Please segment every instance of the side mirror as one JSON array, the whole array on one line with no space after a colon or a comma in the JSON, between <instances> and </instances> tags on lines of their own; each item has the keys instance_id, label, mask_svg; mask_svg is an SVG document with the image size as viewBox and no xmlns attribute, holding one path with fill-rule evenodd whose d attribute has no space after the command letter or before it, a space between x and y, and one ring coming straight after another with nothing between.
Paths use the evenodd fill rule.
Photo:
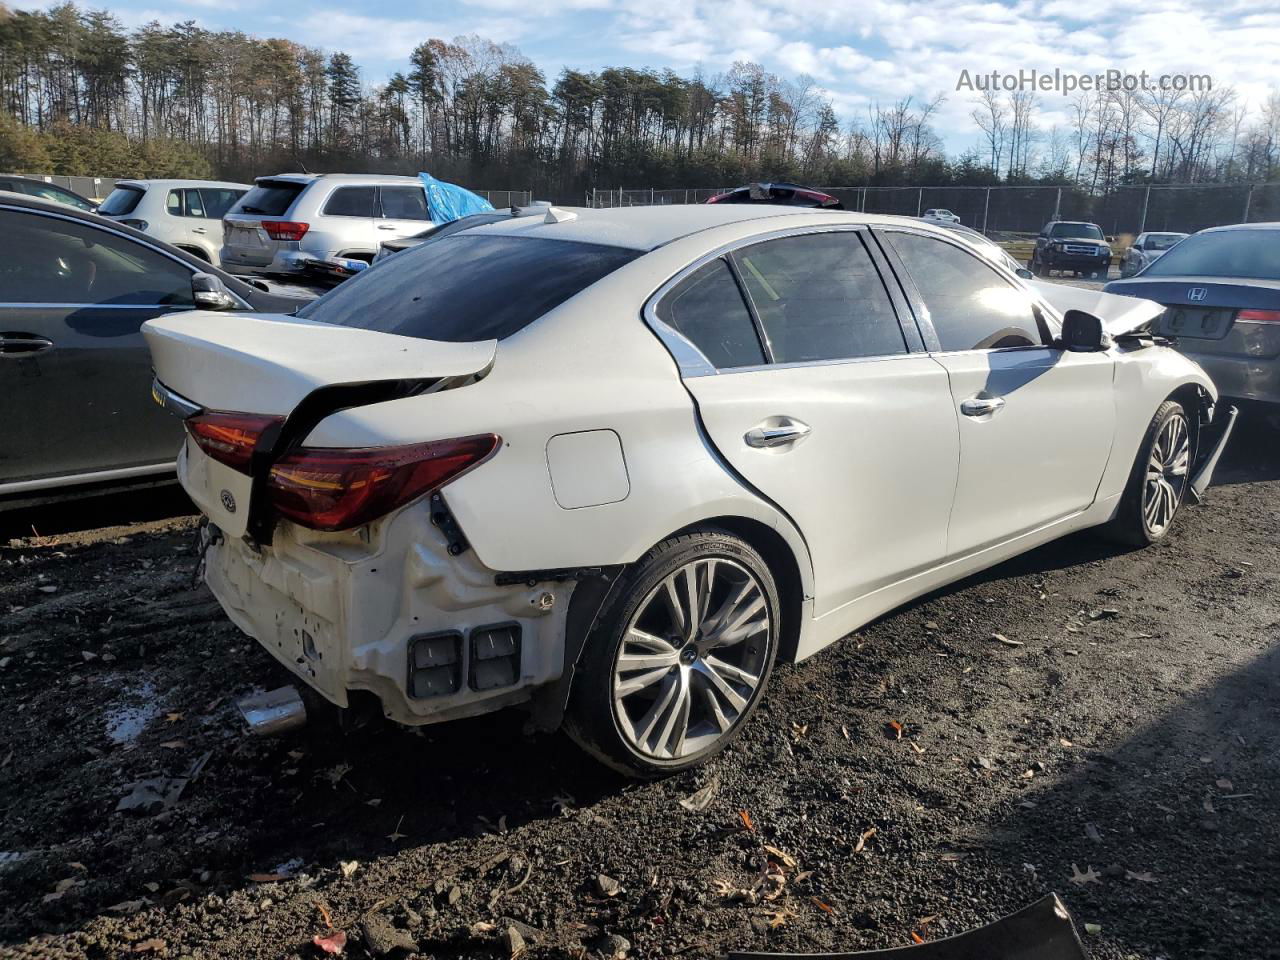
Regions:
<instances>
[{"instance_id":1,"label":"side mirror","mask_svg":"<svg viewBox=\"0 0 1280 960\"><path fill-rule=\"evenodd\" d=\"M191 283L193 300L197 308L206 310L221 311L234 309L238 303L228 290L222 280L215 275L204 273L197 273L192 276Z\"/></svg>"},{"instance_id":2,"label":"side mirror","mask_svg":"<svg viewBox=\"0 0 1280 960\"><path fill-rule=\"evenodd\" d=\"M1106 349L1108 342L1101 319L1082 310L1072 309L1065 312L1061 333L1060 344L1063 349L1073 352L1097 352Z\"/></svg>"},{"instance_id":3,"label":"side mirror","mask_svg":"<svg viewBox=\"0 0 1280 960\"><path fill-rule=\"evenodd\" d=\"M1025 267L1019 267L1016 271L1017 276L1025 280L1030 280L1035 278L1031 270L1030 270Z\"/></svg>"}]
</instances>

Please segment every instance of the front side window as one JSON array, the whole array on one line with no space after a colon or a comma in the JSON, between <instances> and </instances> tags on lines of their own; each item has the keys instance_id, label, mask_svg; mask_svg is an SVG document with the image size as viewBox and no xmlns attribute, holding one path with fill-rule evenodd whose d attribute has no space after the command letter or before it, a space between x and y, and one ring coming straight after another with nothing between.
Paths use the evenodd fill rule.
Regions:
<instances>
[{"instance_id":1,"label":"front side window","mask_svg":"<svg viewBox=\"0 0 1280 960\"><path fill-rule=\"evenodd\" d=\"M322 214L329 216L361 217L373 218L376 190L371 186L366 187L339 187L328 197Z\"/></svg>"},{"instance_id":2,"label":"front side window","mask_svg":"<svg viewBox=\"0 0 1280 960\"><path fill-rule=\"evenodd\" d=\"M835 231L787 237L762 242L734 252L734 257L757 314L775 363L888 356L907 353L905 340L887 290L858 233L850 231Z\"/></svg>"},{"instance_id":3,"label":"front side window","mask_svg":"<svg viewBox=\"0 0 1280 960\"><path fill-rule=\"evenodd\" d=\"M0 302L37 303L192 306L191 269L142 244L78 221L0 210Z\"/></svg>"},{"instance_id":4,"label":"front side window","mask_svg":"<svg viewBox=\"0 0 1280 960\"><path fill-rule=\"evenodd\" d=\"M657 305L656 312L659 318L695 345L713 366L720 369L764 364L765 358L750 312L729 266L723 259L715 259L680 280Z\"/></svg>"},{"instance_id":5,"label":"front side window","mask_svg":"<svg viewBox=\"0 0 1280 960\"><path fill-rule=\"evenodd\" d=\"M931 237L887 230L884 234L898 254L924 302L942 351L957 351L1043 345L1044 341L1028 294L1008 282L982 260L952 244Z\"/></svg>"},{"instance_id":6,"label":"front side window","mask_svg":"<svg viewBox=\"0 0 1280 960\"><path fill-rule=\"evenodd\" d=\"M426 200L425 192L422 187L408 186L382 186L380 190L381 216L388 219L405 219L430 221Z\"/></svg>"},{"instance_id":7,"label":"front side window","mask_svg":"<svg viewBox=\"0 0 1280 960\"><path fill-rule=\"evenodd\" d=\"M240 198L245 191L228 188L200 188L199 193L204 217L212 219L220 219Z\"/></svg>"},{"instance_id":8,"label":"front side window","mask_svg":"<svg viewBox=\"0 0 1280 960\"><path fill-rule=\"evenodd\" d=\"M642 250L553 239L484 235L464 231L435 242L424 243L384 260L304 307L297 315L312 320L432 340L452 342L472 342L509 337L608 274L641 255Z\"/></svg>"}]
</instances>

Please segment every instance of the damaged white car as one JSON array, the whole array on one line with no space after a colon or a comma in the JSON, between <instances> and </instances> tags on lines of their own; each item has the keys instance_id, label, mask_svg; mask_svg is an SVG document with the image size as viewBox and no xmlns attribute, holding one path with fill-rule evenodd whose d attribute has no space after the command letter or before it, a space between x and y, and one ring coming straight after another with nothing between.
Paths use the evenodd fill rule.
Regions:
<instances>
[{"instance_id":1,"label":"damaged white car","mask_svg":"<svg viewBox=\"0 0 1280 960\"><path fill-rule=\"evenodd\" d=\"M1159 305L1093 294L1086 308L1127 313L1109 329L1088 309L1060 309L947 230L914 220L758 205L564 211L477 227L385 260L292 316L190 313L148 321L158 400L185 419L188 437L177 466L184 486L207 517L207 581L231 618L302 680L341 707L359 690L375 696L386 716L405 725L437 722L526 702L541 729L560 725L603 761L637 776L688 769L724 748L753 712L776 661L803 659L899 604L1072 531L1095 526L1139 546L1163 538L1182 503L1204 491L1234 416L1213 416L1217 392L1198 366L1144 331Z\"/></svg>"}]
</instances>

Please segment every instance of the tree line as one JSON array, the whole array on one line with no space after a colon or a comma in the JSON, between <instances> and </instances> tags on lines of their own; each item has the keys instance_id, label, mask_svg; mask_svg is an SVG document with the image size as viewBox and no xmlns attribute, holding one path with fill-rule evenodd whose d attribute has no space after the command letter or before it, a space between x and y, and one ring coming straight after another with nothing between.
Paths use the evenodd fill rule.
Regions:
<instances>
[{"instance_id":1,"label":"tree line","mask_svg":"<svg viewBox=\"0 0 1280 960\"><path fill-rule=\"evenodd\" d=\"M592 186L721 186L757 179L793 179L823 185L1058 183L1100 193L1127 183L1268 180L1280 176L1280 93L1250 113L1228 87L1201 94L1096 94L1073 101L1071 125L1044 130L1037 120L1042 107L1033 94L987 94L974 101L973 128L987 146L948 158L934 126L943 96L924 101L909 97L842 120L812 78L780 78L754 63L737 63L719 75L611 67L594 72L565 69L552 81L515 47L474 36L425 40L413 50L407 70L370 85L351 56L229 30L207 30L191 22L126 29L112 13L64 3L42 11L0 11L0 168L17 171L114 176L214 176L240 180L282 170L401 172L423 171L478 187L527 188L542 196L578 196Z\"/></svg>"}]
</instances>

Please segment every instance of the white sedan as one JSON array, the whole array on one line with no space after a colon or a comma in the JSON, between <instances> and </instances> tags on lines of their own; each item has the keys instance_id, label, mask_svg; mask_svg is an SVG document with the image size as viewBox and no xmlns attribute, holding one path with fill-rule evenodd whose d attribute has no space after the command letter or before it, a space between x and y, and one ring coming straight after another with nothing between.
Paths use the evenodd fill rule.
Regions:
<instances>
[{"instance_id":1,"label":"white sedan","mask_svg":"<svg viewBox=\"0 0 1280 960\"><path fill-rule=\"evenodd\" d=\"M899 604L1072 531L1095 526L1138 546L1164 537L1180 505L1204 489L1233 417L1213 417L1216 389L1196 364L1142 331L1159 305L1093 293L1093 311L1064 312L953 233L917 220L756 204L567 211L479 226L385 260L292 316L187 313L148 321L157 400L185 418L188 437L177 466L183 485L206 516L206 579L230 617L300 678L339 707L363 690L396 722L421 725L526 703L540 729L564 724L579 743L611 766L643 777L689 768L722 750L751 716L777 660L802 660Z\"/></svg>"}]
</instances>

